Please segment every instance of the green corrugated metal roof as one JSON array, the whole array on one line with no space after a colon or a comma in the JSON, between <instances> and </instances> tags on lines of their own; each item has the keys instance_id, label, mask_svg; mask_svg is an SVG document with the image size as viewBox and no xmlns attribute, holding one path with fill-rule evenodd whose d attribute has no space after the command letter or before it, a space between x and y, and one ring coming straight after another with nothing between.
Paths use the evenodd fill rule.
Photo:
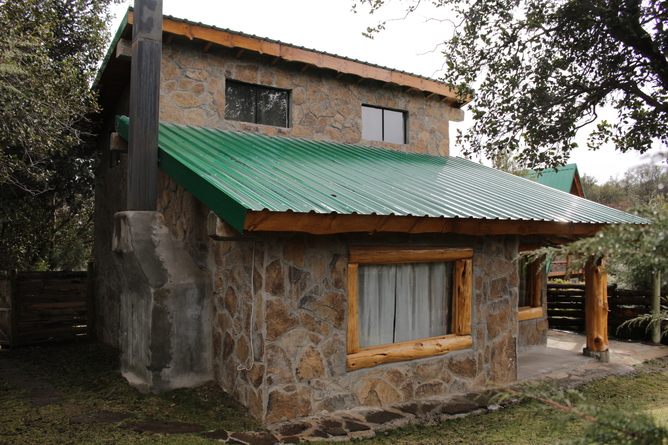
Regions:
<instances>
[{"instance_id":1,"label":"green corrugated metal roof","mask_svg":"<svg viewBox=\"0 0 668 445\"><path fill-rule=\"evenodd\" d=\"M567 165L554 168L549 168L539 171L531 170L528 176L529 179L534 180L541 184L548 186L567 193L570 193L575 176L578 171L577 164L569 164Z\"/></svg>"},{"instance_id":2,"label":"green corrugated metal roof","mask_svg":"<svg viewBox=\"0 0 668 445\"><path fill-rule=\"evenodd\" d=\"M582 223L647 223L646 220L474 162L454 157L440 157L338 143L269 136L171 124L161 123L159 138L160 167L223 219L241 231L247 210L261 211L335 214L386 215L453 218L550 221ZM118 117L116 130L127 139L129 118Z\"/></svg>"}]
</instances>

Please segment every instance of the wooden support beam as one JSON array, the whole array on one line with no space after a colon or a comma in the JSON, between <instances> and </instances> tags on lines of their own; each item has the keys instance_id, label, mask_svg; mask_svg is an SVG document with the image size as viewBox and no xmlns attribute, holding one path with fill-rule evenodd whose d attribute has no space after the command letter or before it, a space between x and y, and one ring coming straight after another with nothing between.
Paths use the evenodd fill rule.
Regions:
<instances>
[{"instance_id":1,"label":"wooden support beam","mask_svg":"<svg viewBox=\"0 0 668 445\"><path fill-rule=\"evenodd\" d=\"M453 298L453 319L452 332L457 335L462 336L471 334L472 317L472 272L473 268L472 263L472 259L466 259L455 262L454 278L453 289L454 287Z\"/></svg>"},{"instance_id":2,"label":"wooden support beam","mask_svg":"<svg viewBox=\"0 0 668 445\"><path fill-rule=\"evenodd\" d=\"M309 65L307 64L305 64L301 67L300 72L305 72L307 69L308 71Z\"/></svg>"},{"instance_id":3,"label":"wooden support beam","mask_svg":"<svg viewBox=\"0 0 668 445\"><path fill-rule=\"evenodd\" d=\"M358 264L349 264L347 277L348 281L348 315L347 338L347 353L350 354L355 353L359 351L359 299L358 294L359 290L358 271Z\"/></svg>"},{"instance_id":4,"label":"wooden support beam","mask_svg":"<svg viewBox=\"0 0 668 445\"><path fill-rule=\"evenodd\" d=\"M280 58L279 57L275 57L271 60L270 65L271 66L273 66L277 64L280 60Z\"/></svg>"},{"instance_id":5,"label":"wooden support beam","mask_svg":"<svg viewBox=\"0 0 668 445\"><path fill-rule=\"evenodd\" d=\"M466 349L472 346L472 337L469 335L462 336L456 335L451 335L429 339L392 344L392 354L387 353L387 346L366 348L356 353L347 355L347 368L349 371L376 366L382 364L416 359L445 354L452 351Z\"/></svg>"},{"instance_id":6,"label":"wooden support beam","mask_svg":"<svg viewBox=\"0 0 668 445\"><path fill-rule=\"evenodd\" d=\"M544 316L544 312L542 307L522 307L524 308L519 308L518 313L518 321L522 321L532 319L542 318Z\"/></svg>"},{"instance_id":7,"label":"wooden support beam","mask_svg":"<svg viewBox=\"0 0 668 445\"><path fill-rule=\"evenodd\" d=\"M209 51L213 44L212 42L206 42L203 47L201 51L205 53Z\"/></svg>"},{"instance_id":8,"label":"wooden support beam","mask_svg":"<svg viewBox=\"0 0 668 445\"><path fill-rule=\"evenodd\" d=\"M248 211L244 224L244 231L279 231L302 232L316 234L396 232L407 233L458 233L472 235L501 235L505 234L538 235L547 234L573 237L594 235L602 229L603 224L574 223L539 221L495 220L464 218L438 218L407 216L299 213L291 212L272 212L264 211Z\"/></svg>"},{"instance_id":9,"label":"wooden support beam","mask_svg":"<svg viewBox=\"0 0 668 445\"><path fill-rule=\"evenodd\" d=\"M243 48L241 49L240 49L236 52L235 57L238 59L242 56L245 50Z\"/></svg>"},{"instance_id":10,"label":"wooden support beam","mask_svg":"<svg viewBox=\"0 0 668 445\"><path fill-rule=\"evenodd\" d=\"M167 34L167 35L164 41L166 43L164 44L170 45L172 43L173 39L173 34Z\"/></svg>"},{"instance_id":11,"label":"wooden support beam","mask_svg":"<svg viewBox=\"0 0 668 445\"><path fill-rule=\"evenodd\" d=\"M601 258L591 257L588 261L585 267L585 318L586 346L584 351L584 355L595 356L602 361L609 361L608 316L607 285L607 275L604 269L604 260Z\"/></svg>"},{"instance_id":12,"label":"wooden support beam","mask_svg":"<svg viewBox=\"0 0 668 445\"><path fill-rule=\"evenodd\" d=\"M20 343L18 338L20 317L19 319L20 311L18 301L18 282L17 278L18 274L17 270L11 270L9 279L10 295L10 340L9 338L10 348L13 348Z\"/></svg>"},{"instance_id":13,"label":"wooden support beam","mask_svg":"<svg viewBox=\"0 0 668 445\"><path fill-rule=\"evenodd\" d=\"M531 278L529 282L530 284L530 306L537 308L542 308L543 294L543 279L544 275L542 265L542 259L535 259L529 266L529 271Z\"/></svg>"},{"instance_id":14,"label":"wooden support beam","mask_svg":"<svg viewBox=\"0 0 668 445\"><path fill-rule=\"evenodd\" d=\"M470 98L462 104L458 103L455 91L443 83L409 74L367 64L315 51L260 39L256 37L248 36L210 27L191 24L165 17L163 21L163 29L165 33L180 36L184 36L192 40L199 39L230 48L241 48L263 54L279 57L287 61L306 63L315 67L327 69L385 82L389 82L399 85L411 87L423 91L427 91L450 97L457 108L470 100ZM133 25L135 11L131 11L128 15L128 24Z\"/></svg>"},{"instance_id":15,"label":"wooden support beam","mask_svg":"<svg viewBox=\"0 0 668 445\"><path fill-rule=\"evenodd\" d=\"M428 247L422 248L391 246L393 247L363 246L352 246L350 249L350 262L364 264L387 264L404 263L427 262L456 261L454 260L472 258L474 251L470 248L458 248Z\"/></svg>"},{"instance_id":16,"label":"wooden support beam","mask_svg":"<svg viewBox=\"0 0 668 445\"><path fill-rule=\"evenodd\" d=\"M86 316L87 324L86 335L91 339L95 337L95 323L96 319L95 302L95 278L96 274L94 261L88 262L86 286L87 286L86 295Z\"/></svg>"},{"instance_id":17,"label":"wooden support beam","mask_svg":"<svg viewBox=\"0 0 668 445\"><path fill-rule=\"evenodd\" d=\"M336 76L334 77L337 79L341 78L345 73L341 72L337 72Z\"/></svg>"}]
</instances>

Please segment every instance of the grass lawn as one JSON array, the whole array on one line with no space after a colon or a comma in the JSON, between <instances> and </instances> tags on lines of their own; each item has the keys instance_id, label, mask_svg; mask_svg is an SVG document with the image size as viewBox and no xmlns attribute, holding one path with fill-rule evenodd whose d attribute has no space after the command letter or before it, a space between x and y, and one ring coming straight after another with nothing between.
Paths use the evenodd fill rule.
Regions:
<instances>
[{"instance_id":1,"label":"grass lawn","mask_svg":"<svg viewBox=\"0 0 668 445\"><path fill-rule=\"evenodd\" d=\"M158 395L143 395L128 386L118 371L117 352L97 343L67 343L0 351L0 444L100 444L104 443L127 444L189 444L216 443L198 433L168 435L135 431L122 426L143 419L173 420L204 425L206 431L221 429L232 431L260 430L261 426L213 384L196 389L172 391ZM434 426L413 426L381 434L365 442L373 444L553 444L582 436L585 426L585 421L569 419L537 402L529 402L483 414L454 419ZM668 358L641 365L639 374L628 377L613 377L594 382L581 389L589 402L598 407L618 407L627 412L633 409L649 413L668 426ZM78 419L99 412L125 413L127 419L101 423L82 422Z\"/></svg>"}]
</instances>

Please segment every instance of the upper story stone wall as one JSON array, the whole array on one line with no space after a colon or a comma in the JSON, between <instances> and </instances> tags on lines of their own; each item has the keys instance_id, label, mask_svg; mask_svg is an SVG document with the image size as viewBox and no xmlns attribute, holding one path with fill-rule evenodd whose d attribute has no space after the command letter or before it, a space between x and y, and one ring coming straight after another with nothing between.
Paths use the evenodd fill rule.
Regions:
<instances>
[{"instance_id":1,"label":"upper story stone wall","mask_svg":"<svg viewBox=\"0 0 668 445\"><path fill-rule=\"evenodd\" d=\"M304 65L280 60L272 65L272 59L258 55L243 55L238 58L232 50L217 47L206 53L198 45L176 41L163 47L160 108L160 119L164 121L240 131L251 131L269 135L276 135L374 146L403 151L445 156L449 155L449 121L463 121L463 111L449 106L437 96L428 98L426 93L419 91L407 91L396 85L384 85L377 81L360 79L351 75L338 75L334 72L310 67L303 71ZM289 127L285 128L225 120L225 83L226 79L289 90ZM407 111L407 144L400 144L362 140L362 104Z\"/></svg>"}]
</instances>

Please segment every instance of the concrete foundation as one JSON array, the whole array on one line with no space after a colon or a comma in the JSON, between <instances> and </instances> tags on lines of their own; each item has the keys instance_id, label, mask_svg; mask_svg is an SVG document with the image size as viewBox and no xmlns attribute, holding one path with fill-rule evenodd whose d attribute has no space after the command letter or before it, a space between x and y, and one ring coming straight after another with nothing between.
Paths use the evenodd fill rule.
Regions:
<instances>
[{"instance_id":1,"label":"concrete foundation","mask_svg":"<svg viewBox=\"0 0 668 445\"><path fill-rule=\"evenodd\" d=\"M114 260L121 276L121 371L131 385L143 392L159 392L182 387L194 387L212 379L211 288L209 275L198 267L165 225L162 215L158 212L144 211L126 211L115 214L113 244Z\"/></svg>"}]
</instances>

